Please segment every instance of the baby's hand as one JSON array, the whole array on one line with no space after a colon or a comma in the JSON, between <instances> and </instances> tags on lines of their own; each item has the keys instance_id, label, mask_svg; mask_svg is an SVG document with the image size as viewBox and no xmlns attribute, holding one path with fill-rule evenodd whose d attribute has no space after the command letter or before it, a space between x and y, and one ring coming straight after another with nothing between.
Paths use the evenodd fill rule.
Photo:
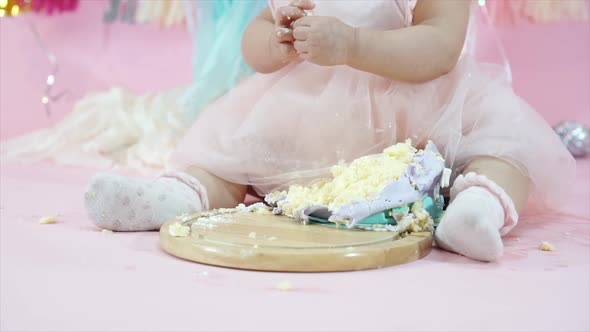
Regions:
<instances>
[{"instance_id":1,"label":"baby's hand","mask_svg":"<svg viewBox=\"0 0 590 332\"><path fill-rule=\"evenodd\" d=\"M346 64L353 55L353 51L355 46L355 29L334 17L314 16L307 16L301 18L294 22L293 29L294 47L303 59L316 64L324 66L339 65Z\"/></svg>"},{"instance_id":2,"label":"baby's hand","mask_svg":"<svg viewBox=\"0 0 590 332\"><path fill-rule=\"evenodd\" d=\"M312 10L316 6L309 0L292 0L289 6L285 6L278 8L275 14L275 19L276 33L278 38L283 42L293 42L294 40L292 34L292 24L297 20L305 16L306 16L305 10Z\"/></svg>"},{"instance_id":3,"label":"baby's hand","mask_svg":"<svg viewBox=\"0 0 590 332\"><path fill-rule=\"evenodd\" d=\"M288 62L299 56L295 50L293 44L292 23L306 15L305 10L311 10L316 6L309 0L293 0L289 6L285 6L278 8L275 14L275 33L271 38L270 43L272 54L284 62Z\"/></svg>"}]
</instances>

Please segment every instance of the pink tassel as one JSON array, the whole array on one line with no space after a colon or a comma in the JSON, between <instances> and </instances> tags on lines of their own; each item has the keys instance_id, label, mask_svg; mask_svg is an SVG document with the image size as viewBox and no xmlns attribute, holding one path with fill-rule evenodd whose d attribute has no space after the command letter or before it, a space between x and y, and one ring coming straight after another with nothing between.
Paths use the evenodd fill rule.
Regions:
<instances>
[{"instance_id":1,"label":"pink tassel","mask_svg":"<svg viewBox=\"0 0 590 332\"><path fill-rule=\"evenodd\" d=\"M58 13L75 10L78 6L80 0L31 0L31 10L37 13L44 13L48 15L52 15L54 11Z\"/></svg>"}]
</instances>

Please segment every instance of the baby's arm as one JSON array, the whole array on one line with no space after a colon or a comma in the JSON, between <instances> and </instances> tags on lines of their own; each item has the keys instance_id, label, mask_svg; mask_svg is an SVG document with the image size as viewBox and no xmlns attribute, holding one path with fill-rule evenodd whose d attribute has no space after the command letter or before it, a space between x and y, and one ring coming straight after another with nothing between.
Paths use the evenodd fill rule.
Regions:
<instances>
[{"instance_id":1,"label":"baby's arm","mask_svg":"<svg viewBox=\"0 0 590 332\"><path fill-rule=\"evenodd\" d=\"M242 41L242 53L248 65L258 72L263 73L270 73L278 70L282 68L298 57L297 53L293 47L291 30L286 28L291 22L304 16L305 14L303 10L313 8L313 3L305 1L299 1L298 6L291 6L281 7L277 12L277 22L274 21L271 11L267 8L256 18L249 24L244 34Z\"/></svg>"},{"instance_id":2,"label":"baby's arm","mask_svg":"<svg viewBox=\"0 0 590 332\"><path fill-rule=\"evenodd\" d=\"M447 73L453 69L460 55L464 43L468 22L470 1L460 0L418 0L414 13L414 25L403 29L388 31L380 31L360 28L355 30L355 46L347 64L354 68L396 80L417 83L429 81Z\"/></svg>"}]
</instances>

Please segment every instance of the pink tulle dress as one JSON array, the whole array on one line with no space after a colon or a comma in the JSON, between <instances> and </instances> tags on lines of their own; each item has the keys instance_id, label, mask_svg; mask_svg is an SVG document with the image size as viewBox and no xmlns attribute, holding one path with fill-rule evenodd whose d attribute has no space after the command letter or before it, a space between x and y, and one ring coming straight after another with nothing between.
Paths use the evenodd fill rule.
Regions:
<instances>
[{"instance_id":1,"label":"pink tulle dress","mask_svg":"<svg viewBox=\"0 0 590 332\"><path fill-rule=\"evenodd\" d=\"M575 175L575 161L546 122L524 101L515 95L500 66L476 63L470 55L463 55L451 73L427 83L419 84L402 83L344 66L324 67L301 61L295 62L275 73L254 75L203 111L174 154L172 160L177 167L198 166L230 182L252 185L260 195L296 182L303 183L328 174L329 167L341 161L350 161L363 155L379 153L386 147L409 138L418 146L423 146L429 139L434 142L456 175L474 158L490 156L505 160L530 177L535 196L545 202L559 202ZM415 1L403 0L323 0L317 0L313 15L335 16L349 25L387 30L400 29L411 25ZM289 1L269 0L272 12Z\"/></svg>"}]
</instances>

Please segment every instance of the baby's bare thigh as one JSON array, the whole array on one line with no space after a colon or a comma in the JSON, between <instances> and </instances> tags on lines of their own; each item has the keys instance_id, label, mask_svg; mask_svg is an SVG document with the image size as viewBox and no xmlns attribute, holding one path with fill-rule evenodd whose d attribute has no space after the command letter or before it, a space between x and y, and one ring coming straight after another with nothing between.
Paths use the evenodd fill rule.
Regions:
<instances>
[{"instance_id":1,"label":"baby's bare thigh","mask_svg":"<svg viewBox=\"0 0 590 332\"><path fill-rule=\"evenodd\" d=\"M211 209L224 208L232 208L243 202L247 191L247 186L239 184L232 183L218 177L203 169L196 167L189 167L185 172L198 179L206 189L209 202Z\"/></svg>"}]
</instances>

